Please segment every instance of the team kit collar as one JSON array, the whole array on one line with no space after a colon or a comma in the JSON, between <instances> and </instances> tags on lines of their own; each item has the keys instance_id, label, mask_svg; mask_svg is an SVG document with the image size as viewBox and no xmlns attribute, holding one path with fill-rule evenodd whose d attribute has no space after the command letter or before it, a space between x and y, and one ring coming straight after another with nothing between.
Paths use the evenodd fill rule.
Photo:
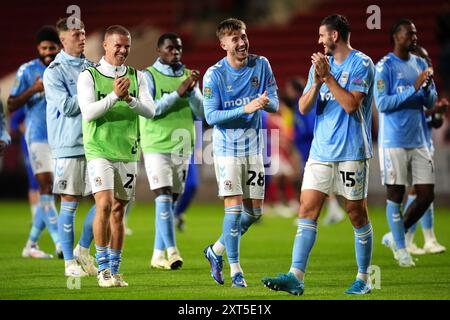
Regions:
<instances>
[{"instance_id":1,"label":"team kit collar","mask_svg":"<svg viewBox=\"0 0 450 320\"><path fill-rule=\"evenodd\" d=\"M125 65L117 66L112 65L105 60L103 56L99 63L99 70L106 76L111 77L115 77L116 75L120 76L124 75L127 71L127 67Z\"/></svg>"},{"instance_id":2,"label":"team kit collar","mask_svg":"<svg viewBox=\"0 0 450 320\"><path fill-rule=\"evenodd\" d=\"M160 58L159 58L154 62L154 67L160 72L166 75L173 76L179 76L183 75L184 71L184 65L181 63L177 64L177 65L174 69L172 65L165 64L161 62Z\"/></svg>"},{"instance_id":3,"label":"team kit collar","mask_svg":"<svg viewBox=\"0 0 450 320\"><path fill-rule=\"evenodd\" d=\"M77 66L84 64L86 59L84 54L81 54L80 57L75 57L68 54L63 50L60 51L61 59L64 61L66 61L72 65Z\"/></svg>"}]
</instances>

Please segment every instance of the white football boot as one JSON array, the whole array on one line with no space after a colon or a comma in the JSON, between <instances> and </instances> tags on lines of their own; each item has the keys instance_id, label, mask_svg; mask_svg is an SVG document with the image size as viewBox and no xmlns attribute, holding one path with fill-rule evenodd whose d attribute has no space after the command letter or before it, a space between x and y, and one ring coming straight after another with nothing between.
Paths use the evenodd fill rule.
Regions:
<instances>
[{"instance_id":1,"label":"white football boot","mask_svg":"<svg viewBox=\"0 0 450 320\"><path fill-rule=\"evenodd\" d=\"M83 269L77 262L74 258L73 260L69 260L65 261L65 276L70 277L81 277L88 276L88 272L87 274Z\"/></svg>"},{"instance_id":2,"label":"white football boot","mask_svg":"<svg viewBox=\"0 0 450 320\"><path fill-rule=\"evenodd\" d=\"M100 287L112 287L114 286L114 282L111 275L110 270L111 269L107 268L97 274L98 283Z\"/></svg>"}]
</instances>

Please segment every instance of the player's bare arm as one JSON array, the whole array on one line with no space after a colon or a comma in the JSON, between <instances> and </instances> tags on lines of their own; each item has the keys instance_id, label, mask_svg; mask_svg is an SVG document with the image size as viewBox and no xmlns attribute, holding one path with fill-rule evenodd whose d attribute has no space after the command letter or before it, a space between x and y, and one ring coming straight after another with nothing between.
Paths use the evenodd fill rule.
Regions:
<instances>
[{"instance_id":1,"label":"player's bare arm","mask_svg":"<svg viewBox=\"0 0 450 320\"><path fill-rule=\"evenodd\" d=\"M313 77L313 81L311 86L307 92L299 98L298 104L299 110L302 115L304 115L310 112L318 96L322 82L318 75L316 71L314 69Z\"/></svg>"},{"instance_id":2,"label":"player's bare arm","mask_svg":"<svg viewBox=\"0 0 450 320\"><path fill-rule=\"evenodd\" d=\"M30 87L22 93L17 96L9 96L7 102L7 107L10 112L16 111L18 109L26 103L35 93L42 92L44 91L44 87L42 79L38 76L32 86Z\"/></svg>"},{"instance_id":3,"label":"player's bare arm","mask_svg":"<svg viewBox=\"0 0 450 320\"><path fill-rule=\"evenodd\" d=\"M327 86L330 91L339 103L348 114L351 114L357 111L361 105L365 94L361 92L355 91L350 92L341 87L333 76L330 71L330 66L328 60L326 56L319 52L312 55L312 59L318 75Z\"/></svg>"}]
</instances>

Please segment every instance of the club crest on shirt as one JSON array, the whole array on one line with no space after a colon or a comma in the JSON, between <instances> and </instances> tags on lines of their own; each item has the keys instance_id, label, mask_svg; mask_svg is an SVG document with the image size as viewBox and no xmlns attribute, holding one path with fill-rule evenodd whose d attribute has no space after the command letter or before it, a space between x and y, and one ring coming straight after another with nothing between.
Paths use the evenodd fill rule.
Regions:
<instances>
[{"instance_id":1,"label":"club crest on shirt","mask_svg":"<svg viewBox=\"0 0 450 320\"><path fill-rule=\"evenodd\" d=\"M257 76L253 76L251 79L251 83L252 87L257 88L259 84L259 80L258 80Z\"/></svg>"},{"instance_id":2,"label":"club crest on shirt","mask_svg":"<svg viewBox=\"0 0 450 320\"><path fill-rule=\"evenodd\" d=\"M339 83L342 87L346 86L346 85L348 81L349 76L349 72L343 72L341 75L340 80L339 78Z\"/></svg>"}]
</instances>

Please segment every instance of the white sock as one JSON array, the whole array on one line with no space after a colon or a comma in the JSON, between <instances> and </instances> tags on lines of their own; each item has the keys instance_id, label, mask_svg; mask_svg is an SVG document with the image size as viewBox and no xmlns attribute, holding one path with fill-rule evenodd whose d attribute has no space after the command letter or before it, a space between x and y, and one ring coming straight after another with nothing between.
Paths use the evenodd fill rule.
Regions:
<instances>
[{"instance_id":1,"label":"white sock","mask_svg":"<svg viewBox=\"0 0 450 320\"><path fill-rule=\"evenodd\" d=\"M70 260L65 260L65 267L69 267L68 266L73 264L77 264L76 260L72 259Z\"/></svg>"},{"instance_id":2,"label":"white sock","mask_svg":"<svg viewBox=\"0 0 450 320\"><path fill-rule=\"evenodd\" d=\"M89 248L85 248L78 244L79 252L79 254L84 256L88 256L90 252Z\"/></svg>"},{"instance_id":3,"label":"white sock","mask_svg":"<svg viewBox=\"0 0 450 320\"><path fill-rule=\"evenodd\" d=\"M405 235L405 239L406 245L407 247L411 245L413 242L414 237L415 233L410 231L408 231Z\"/></svg>"},{"instance_id":4,"label":"white sock","mask_svg":"<svg viewBox=\"0 0 450 320\"><path fill-rule=\"evenodd\" d=\"M30 248L31 247L36 245L36 242L34 242L30 240L28 240L26 244L26 247Z\"/></svg>"},{"instance_id":5,"label":"white sock","mask_svg":"<svg viewBox=\"0 0 450 320\"><path fill-rule=\"evenodd\" d=\"M299 281L303 281L304 279L304 272L299 269L295 268L290 268L289 272L293 273L294 275Z\"/></svg>"},{"instance_id":6,"label":"white sock","mask_svg":"<svg viewBox=\"0 0 450 320\"><path fill-rule=\"evenodd\" d=\"M425 243L435 240L435 236L433 230L434 229L422 229L424 237Z\"/></svg>"},{"instance_id":7,"label":"white sock","mask_svg":"<svg viewBox=\"0 0 450 320\"><path fill-rule=\"evenodd\" d=\"M225 246L221 243L219 242L221 241L216 241L213 246L212 249L216 255L221 256L222 256L225 250Z\"/></svg>"},{"instance_id":8,"label":"white sock","mask_svg":"<svg viewBox=\"0 0 450 320\"><path fill-rule=\"evenodd\" d=\"M235 276L234 275L239 272L243 273L243 271L239 263L231 263L230 266L230 272L231 276Z\"/></svg>"},{"instance_id":9,"label":"white sock","mask_svg":"<svg viewBox=\"0 0 450 320\"><path fill-rule=\"evenodd\" d=\"M31 210L32 217L32 221L34 221L34 216L35 218L36 211L38 207L38 203L34 204L33 204L30 206Z\"/></svg>"},{"instance_id":10,"label":"white sock","mask_svg":"<svg viewBox=\"0 0 450 320\"><path fill-rule=\"evenodd\" d=\"M359 273L358 271L357 278L358 279L360 279L366 283L368 282L369 276L367 273Z\"/></svg>"},{"instance_id":11,"label":"white sock","mask_svg":"<svg viewBox=\"0 0 450 320\"><path fill-rule=\"evenodd\" d=\"M165 251L163 250L154 249L153 251L152 260L159 258L164 257Z\"/></svg>"},{"instance_id":12,"label":"white sock","mask_svg":"<svg viewBox=\"0 0 450 320\"><path fill-rule=\"evenodd\" d=\"M178 251L176 247L168 247L167 250L168 257L172 257L171 256L178 253Z\"/></svg>"}]
</instances>

